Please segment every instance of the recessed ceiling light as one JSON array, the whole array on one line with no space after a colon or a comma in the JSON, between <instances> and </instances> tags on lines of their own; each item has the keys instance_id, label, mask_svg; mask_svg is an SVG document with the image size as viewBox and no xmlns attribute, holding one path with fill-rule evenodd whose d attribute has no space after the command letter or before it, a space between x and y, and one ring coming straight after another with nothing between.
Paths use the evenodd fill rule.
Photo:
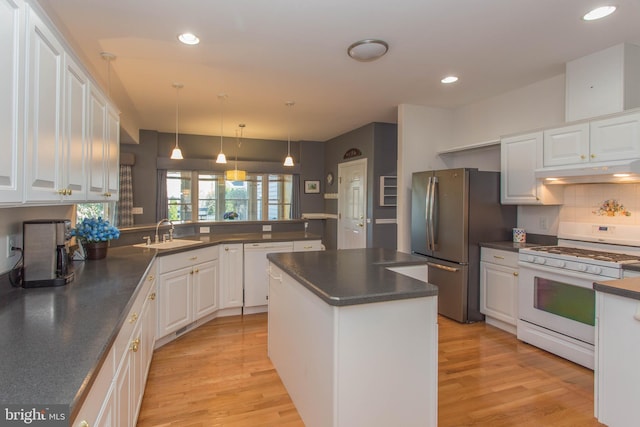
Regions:
<instances>
[{"instance_id":1,"label":"recessed ceiling light","mask_svg":"<svg viewBox=\"0 0 640 427\"><path fill-rule=\"evenodd\" d=\"M183 33L179 35L178 36L178 40L183 43L189 45L195 45L199 44L200 40L199 39L195 34L189 33Z\"/></svg>"},{"instance_id":2,"label":"recessed ceiling light","mask_svg":"<svg viewBox=\"0 0 640 427\"><path fill-rule=\"evenodd\" d=\"M458 81L458 77L454 76L447 76L441 80L442 83L447 84L453 83L457 81Z\"/></svg>"},{"instance_id":3,"label":"recessed ceiling light","mask_svg":"<svg viewBox=\"0 0 640 427\"><path fill-rule=\"evenodd\" d=\"M603 6L592 10L583 16L583 20L588 21L600 19L605 17L611 14L616 10L616 6Z\"/></svg>"},{"instance_id":4,"label":"recessed ceiling light","mask_svg":"<svg viewBox=\"0 0 640 427\"><path fill-rule=\"evenodd\" d=\"M361 40L352 44L348 48L348 55L352 58L358 61L365 62L373 61L383 56L388 51L389 47L387 43L382 40L374 39L364 39L366 40Z\"/></svg>"}]
</instances>

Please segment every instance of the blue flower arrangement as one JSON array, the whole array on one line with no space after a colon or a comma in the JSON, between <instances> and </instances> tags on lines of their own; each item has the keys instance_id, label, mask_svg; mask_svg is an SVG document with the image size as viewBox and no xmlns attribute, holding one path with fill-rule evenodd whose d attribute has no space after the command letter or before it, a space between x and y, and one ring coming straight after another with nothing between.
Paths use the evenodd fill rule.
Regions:
<instances>
[{"instance_id":1,"label":"blue flower arrangement","mask_svg":"<svg viewBox=\"0 0 640 427\"><path fill-rule=\"evenodd\" d=\"M233 211L228 212L224 213L223 218L223 219L232 220L233 220L239 217L238 213Z\"/></svg>"},{"instance_id":2,"label":"blue flower arrangement","mask_svg":"<svg viewBox=\"0 0 640 427\"><path fill-rule=\"evenodd\" d=\"M100 217L96 218L86 218L81 222L77 223L75 228L71 230L71 235L76 237L82 241L88 243L102 242L114 239L118 239L120 235L120 231L114 226L110 225L109 221L104 220Z\"/></svg>"}]
</instances>

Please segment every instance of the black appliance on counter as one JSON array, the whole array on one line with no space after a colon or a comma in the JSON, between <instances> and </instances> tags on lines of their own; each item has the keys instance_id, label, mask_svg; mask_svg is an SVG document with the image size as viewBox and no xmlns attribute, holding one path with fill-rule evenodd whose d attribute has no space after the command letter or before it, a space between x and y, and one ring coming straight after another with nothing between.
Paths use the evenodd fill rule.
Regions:
<instances>
[{"instance_id":1,"label":"black appliance on counter","mask_svg":"<svg viewBox=\"0 0 640 427\"><path fill-rule=\"evenodd\" d=\"M74 279L74 274L69 265L69 243L71 227L71 222L67 219L49 219L45 220L32 220L23 222L23 262L24 270L22 287L27 288L61 286L70 282Z\"/></svg>"},{"instance_id":2,"label":"black appliance on counter","mask_svg":"<svg viewBox=\"0 0 640 427\"><path fill-rule=\"evenodd\" d=\"M460 322L470 322L484 320L480 311L480 292L479 279L480 253L479 242L503 241L512 239L512 229L517 224L517 206L500 205L500 173L463 168L412 173L411 252L428 258L428 282L438 286L438 313Z\"/></svg>"}]
</instances>

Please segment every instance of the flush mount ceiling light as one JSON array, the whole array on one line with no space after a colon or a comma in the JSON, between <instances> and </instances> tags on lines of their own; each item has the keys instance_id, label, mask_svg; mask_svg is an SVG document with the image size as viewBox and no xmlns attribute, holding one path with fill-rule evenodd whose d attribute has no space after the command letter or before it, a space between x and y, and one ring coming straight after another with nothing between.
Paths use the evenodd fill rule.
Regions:
<instances>
[{"instance_id":1,"label":"flush mount ceiling light","mask_svg":"<svg viewBox=\"0 0 640 427\"><path fill-rule=\"evenodd\" d=\"M583 16L583 20L588 21L597 20L605 17L610 15L616 10L616 6L603 6L592 10Z\"/></svg>"},{"instance_id":2,"label":"flush mount ceiling light","mask_svg":"<svg viewBox=\"0 0 640 427\"><path fill-rule=\"evenodd\" d=\"M200 40L199 39L195 34L191 33L183 33L178 35L178 40L184 44L191 45L195 45L199 44Z\"/></svg>"},{"instance_id":3,"label":"flush mount ceiling light","mask_svg":"<svg viewBox=\"0 0 640 427\"><path fill-rule=\"evenodd\" d=\"M365 39L356 42L350 45L347 50L350 57L358 61L365 62L373 61L381 57L386 54L389 48L388 44L385 41L377 39Z\"/></svg>"},{"instance_id":4,"label":"flush mount ceiling light","mask_svg":"<svg viewBox=\"0 0 640 427\"><path fill-rule=\"evenodd\" d=\"M227 98L227 94L222 93L218 95L218 99L219 99L221 104L220 121L220 151L216 159L216 163L221 164L226 164L227 162L225 154L223 152L223 110L224 102Z\"/></svg>"},{"instance_id":5,"label":"flush mount ceiling light","mask_svg":"<svg viewBox=\"0 0 640 427\"><path fill-rule=\"evenodd\" d=\"M172 159L183 159L183 156L178 144L178 96L179 90L184 86L179 83L174 83L173 86L176 90L176 129L175 146L170 157Z\"/></svg>"},{"instance_id":6,"label":"flush mount ceiling light","mask_svg":"<svg viewBox=\"0 0 640 427\"><path fill-rule=\"evenodd\" d=\"M288 148L287 155L284 161L283 165L289 167L295 166L292 158L290 154L290 141L291 119L291 113L289 114L288 133ZM295 103L294 101L288 101L284 104L290 109L291 112L291 109Z\"/></svg>"},{"instance_id":7,"label":"flush mount ceiling light","mask_svg":"<svg viewBox=\"0 0 640 427\"><path fill-rule=\"evenodd\" d=\"M453 83L458 81L458 77L454 76L448 76L442 79L441 78L441 83L448 84Z\"/></svg>"}]
</instances>

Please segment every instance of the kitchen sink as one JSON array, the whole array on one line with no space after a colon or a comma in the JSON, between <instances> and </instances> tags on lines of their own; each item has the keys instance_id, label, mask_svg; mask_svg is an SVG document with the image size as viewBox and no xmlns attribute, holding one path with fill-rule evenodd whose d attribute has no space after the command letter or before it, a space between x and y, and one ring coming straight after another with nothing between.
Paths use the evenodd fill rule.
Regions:
<instances>
[{"instance_id":1,"label":"kitchen sink","mask_svg":"<svg viewBox=\"0 0 640 427\"><path fill-rule=\"evenodd\" d=\"M138 247L142 247L154 249L174 249L182 247L197 244L202 242L198 240L193 240L176 239L169 241L149 244L143 243L132 245Z\"/></svg>"}]
</instances>

